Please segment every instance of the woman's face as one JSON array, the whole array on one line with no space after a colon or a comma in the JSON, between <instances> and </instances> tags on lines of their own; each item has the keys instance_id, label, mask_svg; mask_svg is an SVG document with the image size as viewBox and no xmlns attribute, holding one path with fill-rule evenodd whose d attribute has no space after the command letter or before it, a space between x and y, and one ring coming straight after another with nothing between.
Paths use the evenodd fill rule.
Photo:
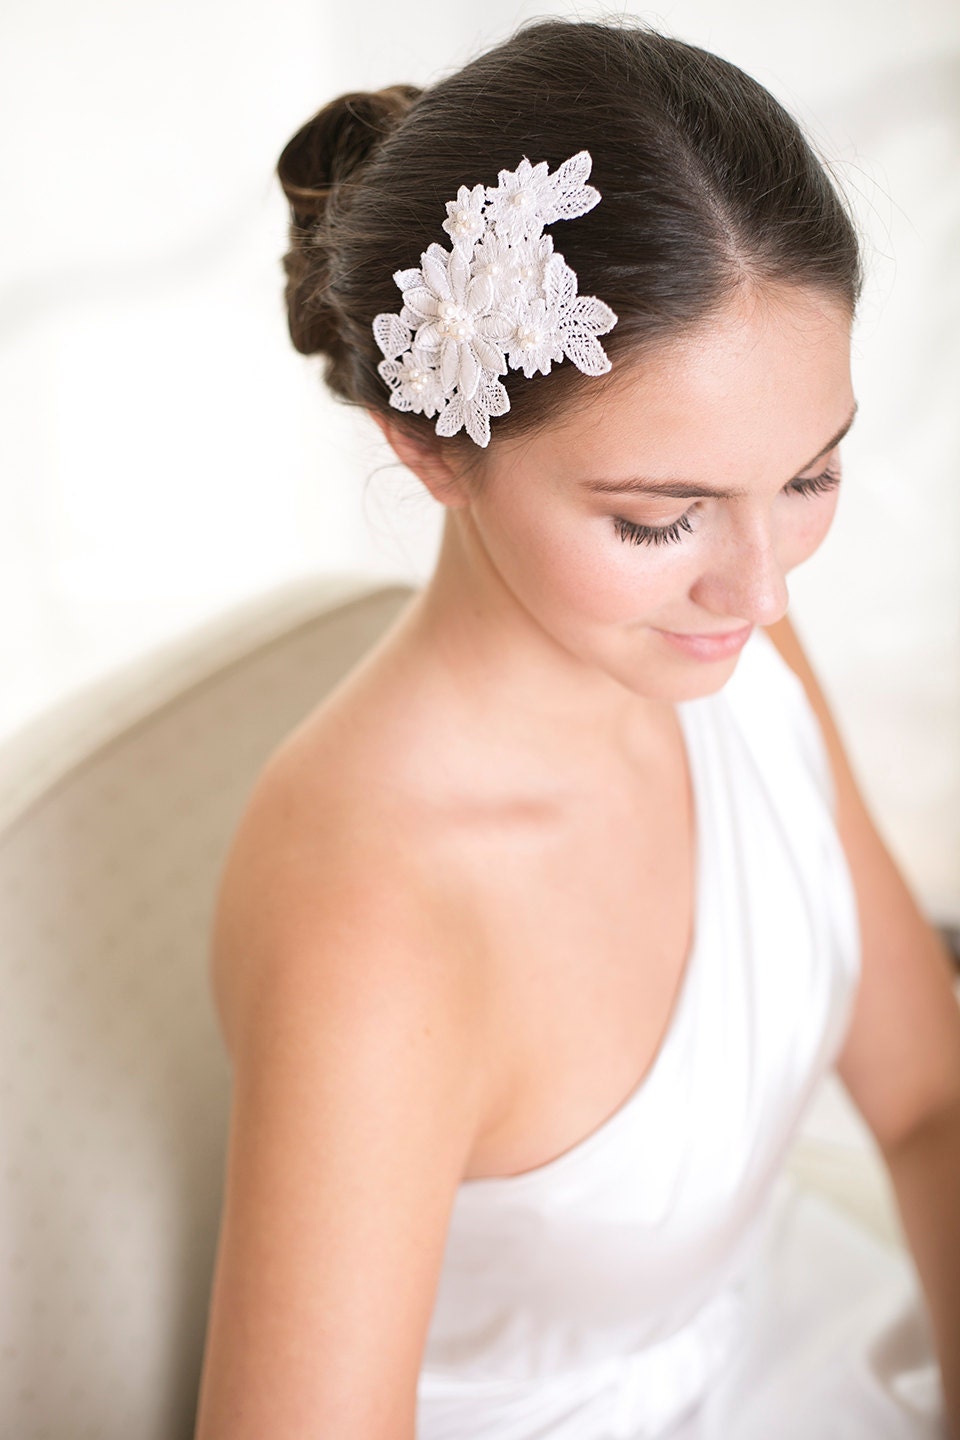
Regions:
<instances>
[{"instance_id":1,"label":"woman's face","mask_svg":"<svg viewBox=\"0 0 960 1440\"><path fill-rule=\"evenodd\" d=\"M582 408L532 436L492 445L484 460L483 483L459 517L471 525L497 575L529 617L572 655L599 668L639 695L675 702L718 690L735 668L740 645L713 656L673 642L664 634L713 635L773 624L788 610L787 573L815 552L829 529L838 499L839 441L855 411L850 372L850 319L841 304L810 291L766 287L682 341L660 349L620 376L615 368L592 396L585 380Z\"/></svg>"}]
</instances>

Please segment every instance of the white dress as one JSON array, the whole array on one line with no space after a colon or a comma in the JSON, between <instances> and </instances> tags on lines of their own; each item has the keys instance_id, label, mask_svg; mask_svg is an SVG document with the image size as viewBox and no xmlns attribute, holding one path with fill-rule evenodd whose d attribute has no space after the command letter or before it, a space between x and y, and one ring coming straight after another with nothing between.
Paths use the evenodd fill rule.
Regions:
<instances>
[{"instance_id":1,"label":"white dress","mask_svg":"<svg viewBox=\"0 0 960 1440\"><path fill-rule=\"evenodd\" d=\"M604 1124L558 1158L519 1175L465 1180L457 1190L418 1388L417 1440L839 1440L941 1440L946 1433L941 1389L914 1269L907 1254L886 1246L825 1200L799 1189L781 1166L815 1086L837 1057L849 1022L859 973L860 939L854 889L835 825L832 777L819 725L801 684L763 630L756 629L722 691L678 705L693 782L697 849L695 935L666 1037L643 1081Z\"/></svg>"}]
</instances>

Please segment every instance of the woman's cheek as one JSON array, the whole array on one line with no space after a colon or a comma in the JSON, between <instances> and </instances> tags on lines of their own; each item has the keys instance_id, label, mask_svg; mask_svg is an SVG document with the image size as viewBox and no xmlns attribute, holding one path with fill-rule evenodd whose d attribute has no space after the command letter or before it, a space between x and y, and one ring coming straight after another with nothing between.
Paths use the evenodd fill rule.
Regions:
<instances>
[{"instance_id":1,"label":"woman's cheek","mask_svg":"<svg viewBox=\"0 0 960 1440\"><path fill-rule=\"evenodd\" d=\"M619 624L640 621L653 609L659 611L677 588L682 589L692 572L693 558L689 548L694 536L684 536L681 541L662 545L629 542L619 538L612 517L593 534L589 548L569 557L570 603L584 619L601 623Z\"/></svg>"},{"instance_id":2,"label":"woman's cheek","mask_svg":"<svg viewBox=\"0 0 960 1440\"><path fill-rule=\"evenodd\" d=\"M822 497L820 501L806 502L806 506L792 522L789 532L789 552L787 563L791 567L801 563L817 550L830 530L837 507L838 497L836 493Z\"/></svg>"}]
</instances>

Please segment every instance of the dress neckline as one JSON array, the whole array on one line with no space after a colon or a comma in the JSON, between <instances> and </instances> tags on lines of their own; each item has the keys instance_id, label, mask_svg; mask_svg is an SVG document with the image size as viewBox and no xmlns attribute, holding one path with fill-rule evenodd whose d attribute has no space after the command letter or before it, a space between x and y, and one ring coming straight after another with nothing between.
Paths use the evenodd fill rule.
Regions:
<instances>
[{"instance_id":1,"label":"dress neckline","mask_svg":"<svg viewBox=\"0 0 960 1440\"><path fill-rule=\"evenodd\" d=\"M607 1143L644 1100L664 1068L689 1011L705 933L705 903L707 895L707 846L708 820L706 809L709 790L703 770L697 728L703 719L694 709L713 697L676 703L693 802L694 820L695 874L693 920L693 934L667 1027L652 1061L640 1081L609 1116L579 1141L552 1159L524 1171L511 1174L467 1177L460 1181L459 1192L478 1193L489 1190L515 1190L537 1186L567 1173L593 1155L598 1148Z\"/></svg>"}]
</instances>

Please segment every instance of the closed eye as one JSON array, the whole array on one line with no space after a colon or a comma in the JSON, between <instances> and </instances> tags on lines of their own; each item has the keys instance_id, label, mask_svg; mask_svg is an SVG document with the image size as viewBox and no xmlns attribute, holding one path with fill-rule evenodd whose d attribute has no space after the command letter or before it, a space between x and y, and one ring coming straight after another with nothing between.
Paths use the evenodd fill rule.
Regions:
<instances>
[{"instance_id":1,"label":"closed eye","mask_svg":"<svg viewBox=\"0 0 960 1440\"><path fill-rule=\"evenodd\" d=\"M614 516L615 531L624 542L633 544L662 545L679 541L683 532L692 533L689 510L669 525L660 527L644 525ZM841 479L841 471L829 468L815 476L794 480L784 487L785 493L803 496L825 493L836 488Z\"/></svg>"}]
</instances>

